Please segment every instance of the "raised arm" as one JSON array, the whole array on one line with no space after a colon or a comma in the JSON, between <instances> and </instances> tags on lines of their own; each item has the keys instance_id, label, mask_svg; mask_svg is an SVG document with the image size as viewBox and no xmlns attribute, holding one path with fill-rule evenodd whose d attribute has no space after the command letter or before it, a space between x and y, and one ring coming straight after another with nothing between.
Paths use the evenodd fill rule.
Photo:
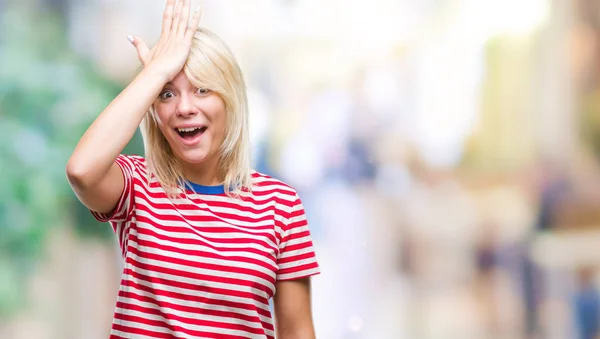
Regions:
<instances>
[{"instance_id":1,"label":"raised arm","mask_svg":"<svg viewBox=\"0 0 600 339\"><path fill-rule=\"evenodd\" d=\"M96 119L83 135L67 163L66 172L69 183L80 201L91 210L103 213L110 212L116 205L124 186L124 180L120 168L114 161L131 139L146 113L167 82L171 81L181 70L187 59L190 49L193 36L198 26L200 15L198 8L189 26L190 0L180 0L176 5L174 0L168 0L164 11L162 33L158 43L150 50L140 38L130 36L128 37L137 50L138 57L144 66L142 71L105 109Z\"/></svg>"}]
</instances>

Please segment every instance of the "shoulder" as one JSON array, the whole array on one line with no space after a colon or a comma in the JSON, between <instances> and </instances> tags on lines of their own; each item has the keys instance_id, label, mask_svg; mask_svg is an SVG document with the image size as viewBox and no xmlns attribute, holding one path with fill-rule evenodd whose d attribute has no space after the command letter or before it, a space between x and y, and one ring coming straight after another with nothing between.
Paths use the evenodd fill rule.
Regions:
<instances>
[{"instance_id":1,"label":"shoulder","mask_svg":"<svg viewBox=\"0 0 600 339\"><path fill-rule=\"evenodd\" d=\"M146 170L146 160L144 157L137 155L133 155L121 154L117 157L116 162L128 165L131 169L135 170L136 169L141 169Z\"/></svg>"},{"instance_id":2,"label":"shoulder","mask_svg":"<svg viewBox=\"0 0 600 339\"><path fill-rule=\"evenodd\" d=\"M296 189L281 180L260 172L252 171L252 194L255 196L263 196L285 201L289 203L292 203L299 199Z\"/></svg>"},{"instance_id":3,"label":"shoulder","mask_svg":"<svg viewBox=\"0 0 600 339\"><path fill-rule=\"evenodd\" d=\"M266 174L254 171L252 174L253 183L252 196L255 201L265 201L275 209L275 214L282 219L283 224L281 225L282 229L287 229L288 226L299 222L306 222L305 210L302 202L296 189L290 185L280 180Z\"/></svg>"},{"instance_id":4,"label":"shoulder","mask_svg":"<svg viewBox=\"0 0 600 339\"><path fill-rule=\"evenodd\" d=\"M137 164L144 165L144 167L146 163L146 159L142 156L135 154L120 154L117 159L121 159Z\"/></svg>"},{"instance_id":5,"label":"shoulder","mask_svg":"<svg viewBox=\"0 0 600 339\"><path fill-rule=\"evenodd\" d=\"M134 155L120 154L115 161L121 168L125 176L141 179L146 177L148 172L145 158L138 155Z\"/></svg>"}]
</instances>

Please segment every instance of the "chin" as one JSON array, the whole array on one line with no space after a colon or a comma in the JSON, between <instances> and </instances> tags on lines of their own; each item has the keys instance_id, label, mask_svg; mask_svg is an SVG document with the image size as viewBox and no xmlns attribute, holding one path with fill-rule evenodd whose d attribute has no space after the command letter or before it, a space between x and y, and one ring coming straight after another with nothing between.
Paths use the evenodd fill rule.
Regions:
<instances>
[{"instance_id":1,"label":"chin","mask_svg":"<svg viewBox=\"0 0 600 339\"><path fill-rule=\"evenodd\" d=\"M176 153L177 157L183 162L190 164L201 164L205 162L209 157L209 153L203 150L199 149L197 150L192 150L180 151Z\"/></svg>"}]
</instances>

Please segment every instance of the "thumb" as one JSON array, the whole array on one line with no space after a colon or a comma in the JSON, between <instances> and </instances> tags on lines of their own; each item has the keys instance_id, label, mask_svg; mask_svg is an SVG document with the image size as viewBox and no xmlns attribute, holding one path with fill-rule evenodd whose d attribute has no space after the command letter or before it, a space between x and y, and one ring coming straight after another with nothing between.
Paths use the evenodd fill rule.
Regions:
<instances>
[{"instance_id":1,"label":"thumb","mask_svg":"<svg viewBox=\"0 0 600 339\"><path fill-rule=\"evenodd\" d=\"M138 56L138 59L143 63L141 64L145 64L146 59L150 50L149 49L144 41L140 38L136 36L128 35L127 38L130 42L136 48Z\"/></svg>"}]
</instances>

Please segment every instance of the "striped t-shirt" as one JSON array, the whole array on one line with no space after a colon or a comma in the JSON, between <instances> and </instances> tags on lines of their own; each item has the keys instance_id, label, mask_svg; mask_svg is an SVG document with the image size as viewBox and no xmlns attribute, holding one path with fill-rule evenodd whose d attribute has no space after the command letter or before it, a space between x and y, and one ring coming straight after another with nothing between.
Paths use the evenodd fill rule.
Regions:
<instances>
[{"instance_id":1,"label":"striped t-shirt","mask_svg":"<svg viewBox=\"0 0 600 339\"><path fill-rule=\"evenodd\" d=\"M252 175L254 186L252 192L242 192L241 197L231 198L225 195L223 186L203 186L189 182L185 195L171 201L153 176L148 182L145 158L137 156L119 155L116 161L123 173L125 183L123 192L113 213L109 214L91 213L100 221L110 221L121 247L124 264L110 338L275 338L275 332L268 301L275 293L275 281L297 279L318 274L319 270L303 206L295 190L278 180L257 172Z\"/></svg>"}]
</instances>

